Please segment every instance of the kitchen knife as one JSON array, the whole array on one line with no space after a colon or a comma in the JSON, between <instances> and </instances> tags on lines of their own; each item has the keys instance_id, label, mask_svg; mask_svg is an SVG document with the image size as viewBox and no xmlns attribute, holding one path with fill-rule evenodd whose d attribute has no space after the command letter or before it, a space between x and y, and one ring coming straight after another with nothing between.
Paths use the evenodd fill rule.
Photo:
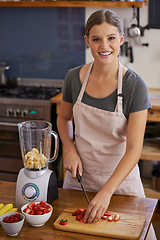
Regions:
<instances>
[{"instance_id":1,"label":"kitchen knife","mask_svg":"<svg viewBox=\"0 0 160 240\"><path fill-rule=\"evenodd\" d=\"M129 40L128 39L128 35L127 22L127 18L124 18L124 34L125 34L124 38L125 52L125 56L128 57L128 44Z\"/></svg>"},{"instance_id":2,"label":"kitchen knife","mask_svg":"<svg viewBox=\"0 0 160 240\"><path fill-rule=\"evenodd\" d=\"M79 175L78 170L77 168L77 173L76 174L78 181L80 184L84 194L87 200L88 204L90 204L90 202L86 192L83 185L81 176Z\"/></svg>"},{"instance_id":3,"label":"kitchen knife","mask_svg":"<svg viewBox=\"0 0 160 240\"><path fill-rule=\"evenodd\" d=\"M130 52L130 63L133 63L133 53L132 42L131 41L133 40L130 39L128 44L128 48Z\"/></svg>"}]
</instances>

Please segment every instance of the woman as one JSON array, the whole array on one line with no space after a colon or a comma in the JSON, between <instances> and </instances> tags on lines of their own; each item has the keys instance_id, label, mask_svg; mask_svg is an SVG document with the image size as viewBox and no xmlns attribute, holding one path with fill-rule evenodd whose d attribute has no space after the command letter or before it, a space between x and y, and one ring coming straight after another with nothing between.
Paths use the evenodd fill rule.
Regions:
<instances>
[{"instance_id":1,"label":"woman","mask_svg":"<svg viewBox=\"0 0 160 240\"><path fill-rule=\"evenodd\" d=\"M69 71L66 77L63 89L63 99L57 121L58 130L64 146L65 152L64 168L69 171L66 172L63 188L81 189L76 177L77 170L82 177L85 188L89 191L96 191L97 193L90 203L84 218L88 223L98 221L107 209L112 195L115 194L145 197L137 163L139 160L142 148L147 116L147 111L150 106L147 87L142 79L133 71L122 66L118 60L119 50L124 41L124 36L118 16L113 12L109 10L100 10L93 13L89 18L86 24L84 39L92 54L94 62L75 68ZM75 139L75 144L73 140L73 129L72 120L74 120L75 129L74 133Z\"/></svg>"}]
</instances>

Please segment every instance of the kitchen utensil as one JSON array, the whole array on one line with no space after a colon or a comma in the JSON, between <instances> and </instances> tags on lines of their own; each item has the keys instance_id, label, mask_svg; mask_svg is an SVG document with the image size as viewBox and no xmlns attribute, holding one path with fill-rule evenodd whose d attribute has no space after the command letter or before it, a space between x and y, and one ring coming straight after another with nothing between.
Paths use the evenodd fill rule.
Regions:
<instances>
[{"instance_id":1,"label":"kitchen utensil","mask_svg":"<svg viewBox=\"0 0 160 240\"><path fill-rule=\"evenodd\" d=\"M88 203L89 205L90 202L84 187L82 181L82 179L78 172L78 168L77 171L76 175L78 180L78 181L80 184L83 192L85 196Z\"/></svg>"},{"instance_id":2,"label":"kitchen utensil","mask_svg":"<svg viewBox=\"0 0 160 240\"><path fill-rule=\"evenodd\" d=\"M132 27L128 28L128 33L131 38L135 38L141 35L141 31L139 27L138 20L137 16L136 15L135 8L133 8L133 18L131 22L131 26Z\"/></svg>"},{"instance_id":3,"label":"kitchen utensil","mask_svg":"<svg viewBox=\"0 0 160 240\"><path fill-rule=\"evenodd\" d=\"M128 45L129 55L130 59L130 63L133 63L134 58L133 57L133 52L132 43L132 39L129 39Z\"/></svg>"},{"instance_id":4,"label":"kitchen utensil","mask_svg":"<svg viewBox=\"0 0 160 240\"><path fill-rule=\"evenodd\" d=\"M59 230L73 232L81 233L85 234L101 236L105 237L109 237L119 239L125 239L130 240L139 239L142 231L144 227L145 219L145 218L135 214L134 215L129 213L118 213L121 217L119 221L117 222L114 221L110 222L108 220L100 219L98 222L94 223L85 223L77 221L75 216L72 216L72 212L73 212L78 208L66 208L60 215L54 223L54 228ZM59 223L59 219L62 219L60 218L67 219L67 225L63 226L62 227ZM110 212L113 216L117 213L110 211Z\"/></svg>"},{"instance_id":5,"label":"kitchen utensil","mask_svg":"<svg viewBox=\"0 0 160 240\"><path fill-rule=\"evenodd\" d=\"M127 22L127 18L124 18L124 40L125 52L125 56L128 57L128 44L129 40L128 39L128 35Z\"/></svg>"},{"instance_id":6,"label":"kitchen utensil","mask_svg":"<svg viewBox=\"0 0 160 240\"><path fill-rule=\"evenodd\" d=\"M28 204L25 204L21 209L21 210L24 215L27 222L31 224L30 225L34 227L38 227L42 226L48 221L51 216L53 211L53 207L50 204L46 203L50 206L51 210L50 212L40 215L34 215L28 214L24 212L24 209L27 208ZM39 203L40 202L35 202L35 204Z\"/></svg>"},{"instance_id":7,"label":"kitchen utensil","mask_svg":"<svg viewBox=\"0 0 160 240\"><path fill-rule=\"evenodd\" d=\"M6 85L7 83L6 77L5 74L5 70L7 70L11 67L5 64L7 63L3 62L0 62L0 85Z\"/></svg>"},{"instance_id":8,"label":"kitchen utensil","mask_svg":"<svg viewBox=\"0 0 160 240\"><path fill-rule=\"evenodd\" d=\"M48 164L56 159L58 154L58 135L52 129L52 124L45 121L41 121L35 120L33 121L29 121L18 123L19 137L20 144L24 168L20 170L17 180L16 191L16 206L20 209L23 205L28 203L32 201L46 201L50 203L56 198L58 197L58 185L56 176L54 172L48 169ZM50 157L51 149L51 144L52 136L54 136L54 141L55 145L53 157Z\"/></svg>"},{"instance_id":9,"label":"kitchen utensil","mask_svg":"<svg viewBox=\"0 0 160 240\"><path fill-rule=\"evenodd\" d=\"M10 212L3 214L0 218L0 223L5 232L10 236L14 236L18 235L18 234L20 231L24 223L25 216L21 213L17 212L12 213L14 212ZM10 217L12 215L16 215L17 213L20 214L21 219L22 220L17 222L11 223L7 223L3 222L3 220L6 216Z\"/></svg>"}]
</instances>

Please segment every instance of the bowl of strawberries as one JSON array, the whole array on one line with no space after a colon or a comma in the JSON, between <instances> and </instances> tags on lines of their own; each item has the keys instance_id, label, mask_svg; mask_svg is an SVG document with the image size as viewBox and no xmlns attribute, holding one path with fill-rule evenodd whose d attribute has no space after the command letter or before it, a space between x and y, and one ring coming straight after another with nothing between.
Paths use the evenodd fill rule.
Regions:
<instances>
[{"instance_id":1,"label":"bowl of strawberries","mask_svg":"<svg viewBox=\"0 0 160 240\"><path fill-rule=\"evenodd\" d=\"M17 212L10 212L3 214L0 218L0 223L5 232L10 236L16 236L20 231L24 223L25 216L21 213Z\"/></svg>"},{"instance_id":2,"label":"bowl of strawberries","mask_svg":"<svg viewBox=\"0 0 160 240\"><path fill-rule=\"evenodd\" d=\"M34 227L38 227L42 226L48 221L52 214L53 208L51 205L43 201L39 202L32 202L23 206L22 205L21 211L25 216L26 221L32 226Z\"/></svg>"}]
</instances>

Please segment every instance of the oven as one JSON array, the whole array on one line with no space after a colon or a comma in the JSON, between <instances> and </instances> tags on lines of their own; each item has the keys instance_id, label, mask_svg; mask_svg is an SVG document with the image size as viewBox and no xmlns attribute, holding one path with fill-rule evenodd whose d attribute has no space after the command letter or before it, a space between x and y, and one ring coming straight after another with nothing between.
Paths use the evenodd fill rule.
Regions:
<instances>
[{"instance_id":1,"label":"oven","mask_svg":"<svg viewBox=\"0 0 160 240\"><path fill-rule=\"evenodd\" d=\"M58 87L52 85L46 86L42 86L36 82L37 85L35 85L35 81L31 81L30 85L3 86L0 87L0 180L9 181L16 181L19 170L23 168L23 164L21 156L19 141L18 130L17 123L20 122L30 120L43 120L51 122L53 130L57 132L56 125L56 106L51 105L50 98L61 92L61 88L58 84ZM58 160L56 160L54 164L49 167L53 170L56 170ZM35 86L30 86L33 84Z\"/></svg>"}]
</instances>

